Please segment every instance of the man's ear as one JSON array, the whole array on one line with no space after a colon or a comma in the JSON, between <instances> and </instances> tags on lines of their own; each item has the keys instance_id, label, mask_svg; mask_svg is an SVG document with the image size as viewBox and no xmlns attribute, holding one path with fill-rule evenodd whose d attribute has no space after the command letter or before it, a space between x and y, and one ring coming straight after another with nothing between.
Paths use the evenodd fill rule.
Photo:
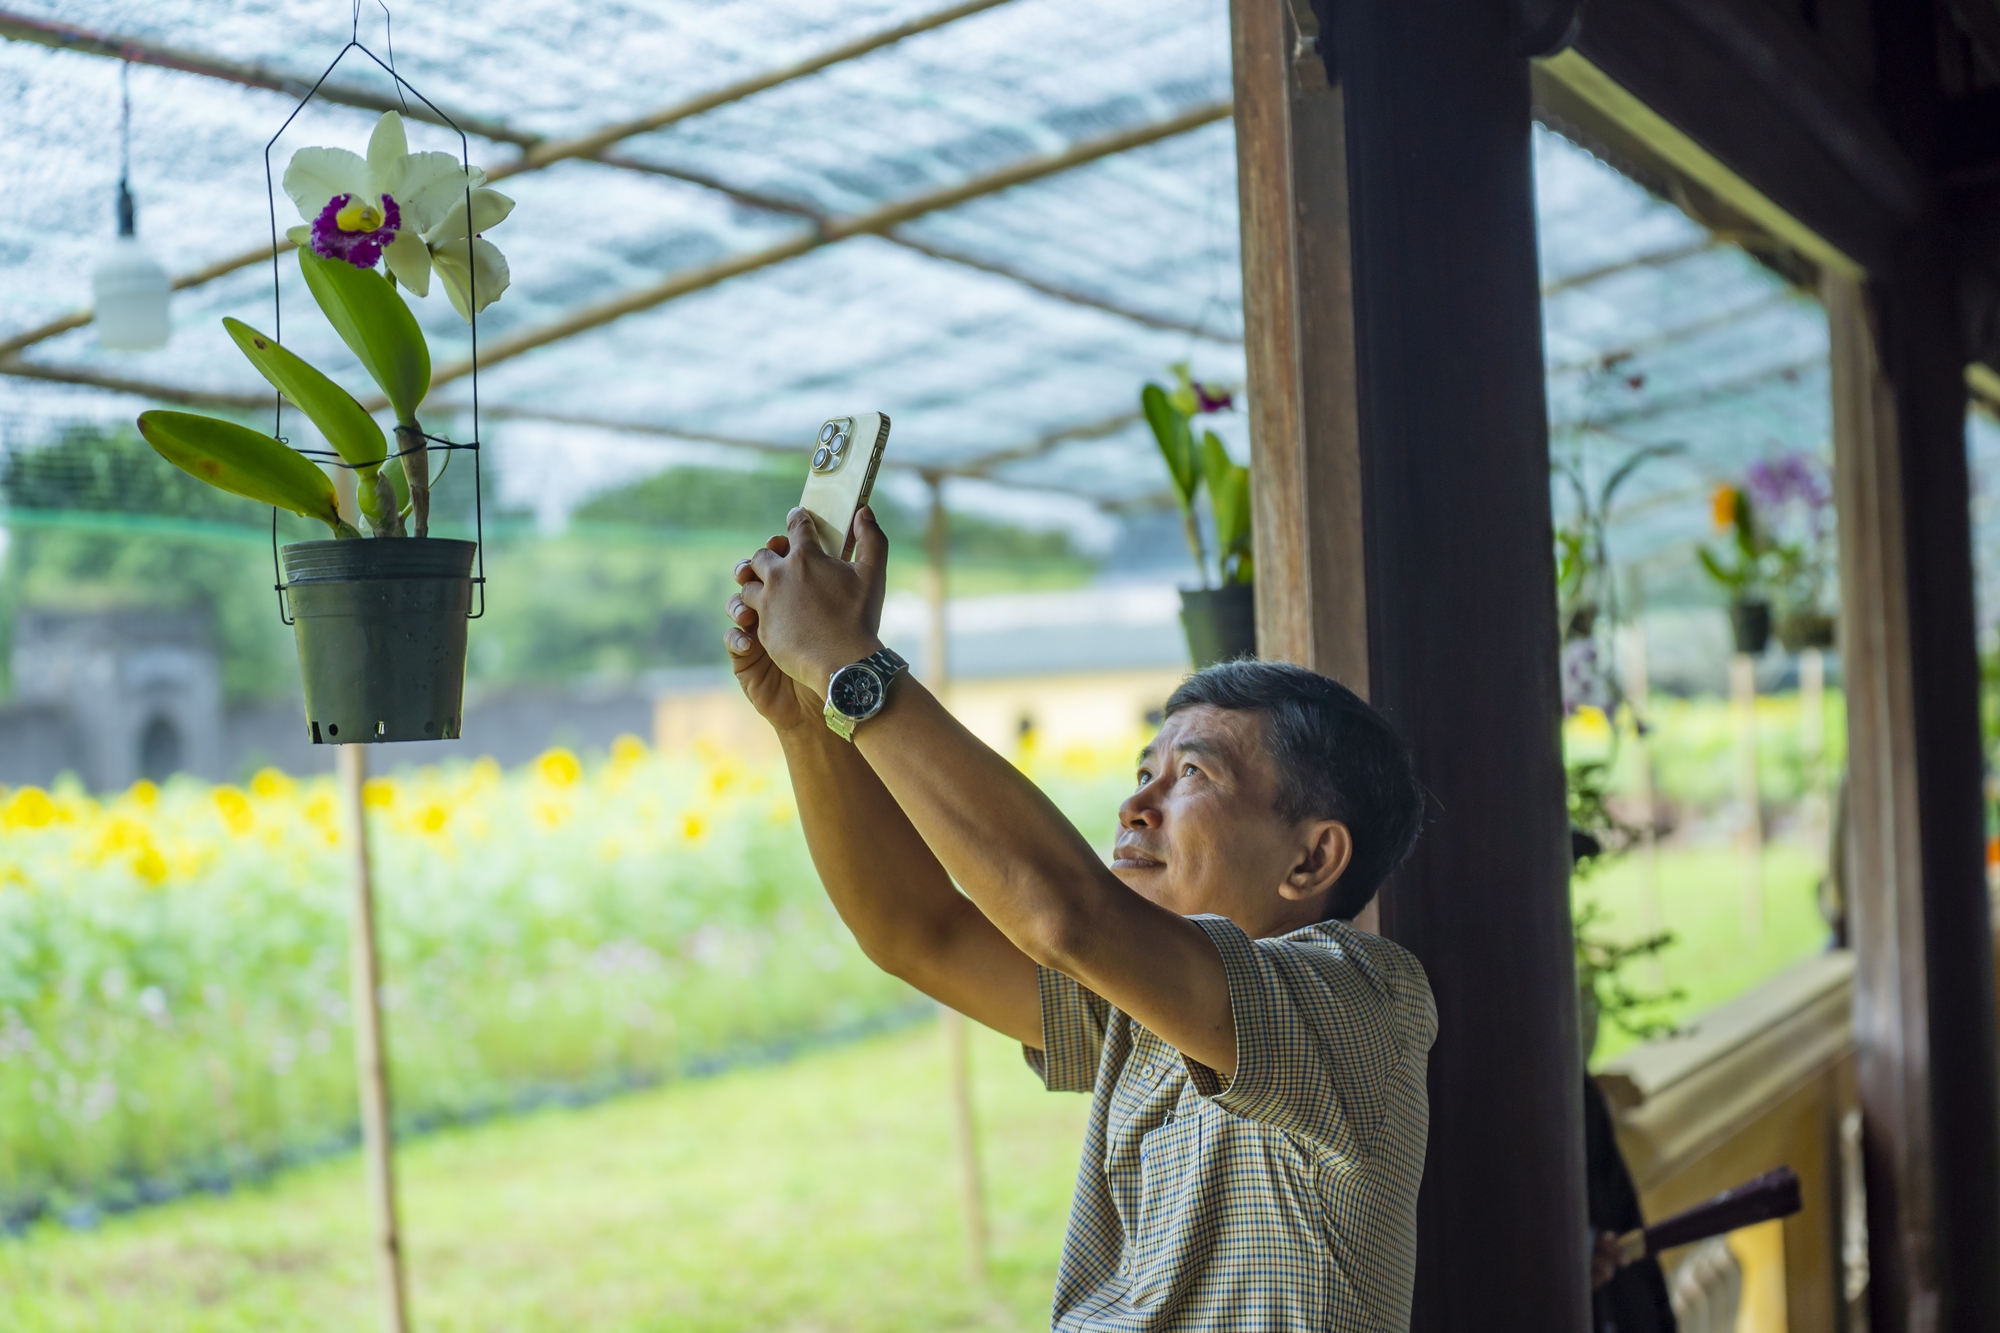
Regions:
<instances>
[{"instance_id":1,"label":"man's ear","mask_svg":"<svg viewBox=\"0 0 2000 1333\"><path fill-rule=\"evenodd\" d=\"M1302 826L1305 841L1297 861L1280 886L1281 897L1300 902L1328 891L1346 870L1352 859L1353 845L1351 832L1343 822L1327 820L1308 823Z\"/></svg>"}]
</instances>

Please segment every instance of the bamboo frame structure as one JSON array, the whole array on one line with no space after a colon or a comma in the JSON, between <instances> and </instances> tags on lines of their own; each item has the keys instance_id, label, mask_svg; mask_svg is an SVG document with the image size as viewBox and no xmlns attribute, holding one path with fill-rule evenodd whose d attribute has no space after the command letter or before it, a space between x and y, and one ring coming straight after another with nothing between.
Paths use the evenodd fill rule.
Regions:
<instances>
[{"instance_id":1,"label":"bamboo frame structure","mask_svg":"<svg viewBox=\"0 0 2000 1333\"><path fill-rule=\"evenodd\" d=\"M466 131L491 140L516 144L527 150L522 157L486 169L489 183L571 160L587 160L628 171L665 177L721 193L748 206L800 216L824 231L835 220L807 206L731 185L697 172L637 160L609 151L612 145L632 136L651 132L1003 4L1007 0L972 0L877 32L586 135L559 141L456 111L449 113ZM133 39L102 34L0 11L0 37L147 63L250 86L296 93L308 86L296 76ZM1240 338L1134 308L1017 270L1007 264L884 231L881 238L937 260L992 274L1065 302L1101 310L1146 326L1232 344ZM11 354L89 323L94 312L80 309L0 341L0 372L7 372ZM273 247L263 246L217 261L172 280L174 291L195 287L273 256ZM372 110L399 109L395 100L341 83L320 88L321 100ZM411 117L443 125L445 119L420 106ZM275 254L291 248L290 241L279 241Z\"/></svg>"}]
</instances>

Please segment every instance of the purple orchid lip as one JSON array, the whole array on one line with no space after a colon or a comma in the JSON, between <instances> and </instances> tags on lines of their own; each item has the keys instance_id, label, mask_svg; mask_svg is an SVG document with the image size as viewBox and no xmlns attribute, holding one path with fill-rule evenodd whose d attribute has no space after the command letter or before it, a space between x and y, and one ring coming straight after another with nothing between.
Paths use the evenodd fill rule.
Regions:
<instances>
[{"instance_id":1,"label":"purple orchid lip","mask_svg":"<svg viewBox=\"0 0 2000 1333\"><path fill-rule=\"evenodd\" d=\"M380 259L383 248L393 241L400 225L400 209L392 196L382 196L384 222L381 227L367 232L346 231L339 226L337 215L354 197L345 193L333 197L312 222L311 243L313 251L323 258L344 260L358 268L373 268Z\"/></svg>"}]
</instances>

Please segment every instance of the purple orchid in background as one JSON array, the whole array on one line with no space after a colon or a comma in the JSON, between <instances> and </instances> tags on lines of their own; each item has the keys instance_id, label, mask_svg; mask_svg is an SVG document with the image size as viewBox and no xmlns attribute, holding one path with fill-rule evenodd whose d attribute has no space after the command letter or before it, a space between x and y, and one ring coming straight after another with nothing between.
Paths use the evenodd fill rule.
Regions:
<instances>
[{"instance_id":1,"label":"purple orchid in background","mask_svg":"<svg viewBox=\"0 0 2000 1333\"><path fill-rule=\"evenodd\" d=\"M1769 459L1760 459L1752 463L1746 472L1746 486L1756 508L1767 513L1781 510L1793 503L1800 505L1816 529L1822 516L1830 511L1832 498L1830 482L1818 460L1804 452L1792 452Z\"/></svg>"},{"instance_id":2,"label":"purple orchid in background","mask_svg":"<svg viewBox=\"0 0 2000 1333\"><path fill-rule=\"evenodd\" d=\"M1233 409L1233 394L1221 386L1193 382L1193 388L1195 393L1198 413L1204 414Z\"/></svg>"}]
</instances>

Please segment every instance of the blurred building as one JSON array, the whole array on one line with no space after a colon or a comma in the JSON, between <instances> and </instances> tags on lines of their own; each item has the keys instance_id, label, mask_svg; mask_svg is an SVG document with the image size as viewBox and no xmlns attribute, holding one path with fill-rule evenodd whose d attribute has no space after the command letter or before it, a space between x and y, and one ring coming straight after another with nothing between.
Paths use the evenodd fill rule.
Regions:
<instances>
[{"instance_id":1,"label":"blurred building","mask_svg":"<svg viewBox=\"0 0 2000 1333\"><path fill-rule=\"evenodd\" d=\"M16 619L11 664L15 702L0 710L0 783L46 782L62 771L74 772L92 789L122 788L143 777L158 780L180 771L221 777L225 763L225 732L218 656L207 617L200 612L123 610L83 613L24 611Z\"/></svg>"}]
</instances>

